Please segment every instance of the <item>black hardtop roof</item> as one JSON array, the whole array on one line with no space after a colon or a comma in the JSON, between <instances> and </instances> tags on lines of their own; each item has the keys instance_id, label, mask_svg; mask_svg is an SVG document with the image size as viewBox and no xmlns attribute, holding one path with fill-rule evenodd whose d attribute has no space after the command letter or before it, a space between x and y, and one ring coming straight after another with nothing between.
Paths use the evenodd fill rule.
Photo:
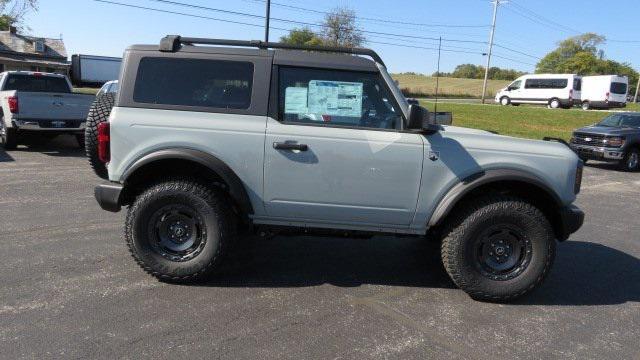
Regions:
<instances>
[{"instance_id":1,"label":"black hardtop roof","mask_svg":"<svg viewBox=\"0 0 640 360\"><path fill-rule=\"evenodd\" d=\"M127 50L169 53L193 53L272 57L274 64L323 68L365 71L378 71L377 63L384 65L377 53L370 49L358 48L294 46L285 44L257 41L247 41L212 39L186 38L170 36L163 38L160 45L133 45ZM195 44L214 45L218 46L196 46ZM362 56L369 56L376 61L373 61ZM359 56L347 56L349 55L363 55Z\"/></svg>"}]
</instances>

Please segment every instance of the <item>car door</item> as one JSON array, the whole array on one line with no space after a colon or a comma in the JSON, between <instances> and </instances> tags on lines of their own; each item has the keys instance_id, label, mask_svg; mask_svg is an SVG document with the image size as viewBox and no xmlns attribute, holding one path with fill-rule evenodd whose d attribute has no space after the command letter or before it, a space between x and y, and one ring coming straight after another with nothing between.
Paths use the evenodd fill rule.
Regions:
<instances>
[{"instance_id":1,"label":"car door","mask_svg":"<svg viewBox=\"0 0 640 360\"><path fill-rule=\"evenodd\" d=\"M265 210L269 217L309 222L339 223L346 224L409 225L415 212L423 163L423 138L418 134L401 131L404 126L402 112L379 73L315 69L300 67L280 67L277 71L277 113L267 119L265 148L264 189Z\"/></svg>"},{"instance_id":2,"label":"car door","mask_svg":"<svg viewBox=\"0 0 640 360\"><path fill-rule=\"evenodd\" d=\"M523 99L522 91L522 80L517 80L515 81L509 85L508 90L509 88L509 96L512 102L518 103L519 102Z\"/></svg>"}]
</instances>

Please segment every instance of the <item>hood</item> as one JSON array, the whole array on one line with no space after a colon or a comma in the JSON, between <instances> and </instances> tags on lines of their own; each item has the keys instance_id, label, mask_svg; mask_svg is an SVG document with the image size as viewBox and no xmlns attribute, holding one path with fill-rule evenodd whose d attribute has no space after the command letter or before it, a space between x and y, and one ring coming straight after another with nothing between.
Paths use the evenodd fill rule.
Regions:
<instances>
[{"instance_id":1,"label":"hood","mask_svg":"<svg viewBox=\"0 0 640 360\"><path fill-rule=\"evenodd\" d=\"M482 130L469 128L453 126L449 125L443 125L444 130L450 133L461 134L470 134L489 135L491 136L496 134L489 131Z\"/></svg>"},{"instance_id":2,"label":"hood","mask_svg":"<svg viewBox=\"0 0 640 360\"><path fill-rule=\"evenodd\" d=\"M522 153L566 157L574 157L575 155L570 148L558 142L519 138L497 134L486 131L466 128L453 126L443 126L443 130L436 135L445 139L449 139L454 141L469 149L485 151L494 151L506 153Z\"/></svg>"},{"instance_id":3,"label":"hood","mask_svg":"<svg viewBox=\"0 0 640 360\"><path fill-rule=\"evenodd\" d=\"M632 133L640 133L640 129L636 128L626 127L613 127L601 126L597 125L593 125L580 128L574 131L574 133L583 133L605 135L624 135Z\"/></svg>"}]
</instances>

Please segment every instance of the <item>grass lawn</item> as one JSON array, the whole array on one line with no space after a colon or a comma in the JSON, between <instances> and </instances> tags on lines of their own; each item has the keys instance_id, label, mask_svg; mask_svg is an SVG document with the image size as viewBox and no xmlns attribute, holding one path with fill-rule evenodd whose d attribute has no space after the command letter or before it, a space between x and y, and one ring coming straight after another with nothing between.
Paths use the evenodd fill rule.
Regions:
<instances>
[{"instance_id":1,"label":"grass lawn","mask_svg":"<svg viewBox=\"0 0 640 360\"><path fill-rule=\"evenodd\" d=\"M597 122L607 116L609 112L599 111L584 111L580 109L548 109L544 107L526 106L522 105L517 107L511 106L448 103L438 103L437 111L453 112L453 125L498 132L499 134L534 139L541 139L546 136L557 137L569 140L574 129ZM421 100L421 104L433 112L434 106L433 102ZM640 111L640 106L636 104L630 104L625 110L632 111Z\"/></svg>"},{"instance_id":2,"label":"grass lawn","mask_svg":"<svg viewBox=\"0 0 640 360\"><path fill-rule=\"evenodd\" d=\"M86 94L95 95L99 90L99 88L73 88L73 92L75 93Z\"/></svg>"},{"instance_id":3,"label":"grass lawn","mask_svg":"<svg viewBox=\"0 0 640 360\"><path fill-rule=\"evenodd\" d=\"M470 97L477 98L481 97L483 79L472 79L452 78L442 77L439 81L439 95L447 97ZM435 95L436 79L437 78L423 75L392 74L392 77L399 82L400 88L407 94L413 94L412 96L431 96ZM487 96L492 99L497 91L507 86L512 81L488 80Z\"/></svg>"}]
</instances>

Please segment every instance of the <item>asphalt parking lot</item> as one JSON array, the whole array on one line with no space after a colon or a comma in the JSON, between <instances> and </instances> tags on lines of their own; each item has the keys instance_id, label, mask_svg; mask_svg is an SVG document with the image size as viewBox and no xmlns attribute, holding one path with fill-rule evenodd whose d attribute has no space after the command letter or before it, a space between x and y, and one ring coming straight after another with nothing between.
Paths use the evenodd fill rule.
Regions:
<instances>
[{"instance_id":1,"label":"asphalt parking lot","mask_svg":"<svg viewBox=\"0 0 640 360\"><path fill-rule=\"evenodd\" d=\"M436 246L417 239L378 237L369 240L298 237L280 237L252 242L236 271L196 287L161 284L141 271L130 257L121 236L123 212L116 214L101 211L93 198L93 187L97 181L81 152L70 139L59 139L45 146L26 148L0 154L0 358L195 358L245 359L290 358L295 359L408 358L537 359L639 359L640 355L640 173L623 173L599 164L587 166L578 205L586 211L586 224L569 241L559 244L556 263L545 284L533 294L513 304L501 305L475 302L453 286L440 263Z\"/></svg>"}]
</instances>

